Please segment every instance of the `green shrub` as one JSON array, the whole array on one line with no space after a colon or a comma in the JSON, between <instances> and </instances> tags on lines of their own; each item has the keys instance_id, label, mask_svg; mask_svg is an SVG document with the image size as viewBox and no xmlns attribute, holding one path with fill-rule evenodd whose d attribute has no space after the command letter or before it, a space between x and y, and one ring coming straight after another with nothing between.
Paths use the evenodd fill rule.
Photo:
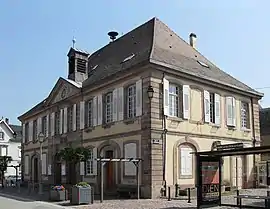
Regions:
<instances>
[{"instance_id":1,"label":"green shrub","mask_svg":"<svg viewBox=\"0 0 270 209\"><path fill-rule=\"evenodd\" d=\"M86 182L80 182L75 185L78 187L90 187L90 185Z\"/></svg>"}]
</instances>

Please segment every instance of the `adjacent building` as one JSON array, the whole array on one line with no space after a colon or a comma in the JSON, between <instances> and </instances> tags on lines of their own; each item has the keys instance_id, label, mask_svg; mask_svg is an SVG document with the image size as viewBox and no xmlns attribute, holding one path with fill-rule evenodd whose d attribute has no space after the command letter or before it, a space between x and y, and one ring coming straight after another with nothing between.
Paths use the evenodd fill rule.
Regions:
<instances>
[{"instance_id":1,"label":"adjacent building","mask_svg":"<svg viewBox=\"0 0 270 209\"><path fill-rule=\"evenodd\" d=\"M16 173L19 177L21 174L21 165L20 167L21 161L21 148L22 134L22 130L21 126L17 125L13 125L9 124L9 122L8 118L4 118L6 119L0 119L0 156L10 156L12 157L12 161L8 164L8 167L5 173L5 177L12 176L16 176ZM18 166L17 170L17 174L16 171L16 167L12 167L14 166Z\"/></svg>"},{"instance_id":2,"label":"adjacent building","mask_svg":"<svg viewBox=\"0 0 270 209\"><path fill-rule=\"evenodd\" d=\"M19 117L23 128L23 173L25 181L38 181L41 171L42 177L42 182L50 184L63 183L71 183L70 178L79 181L84 180L95 186L95 191L99 192L100 168L95 159L100 156L110 158L142 158L139 171L142 196L149 198L159 197L161 188L178 184L182 187L195 187L196 166L193 152L212 150L217 143L226 144L241 142L246 146L256 146L255 142L260 143L259 109L258 102L263 95L224 72L199 53L196 47L196 34L190 34L189 45L156 17L147 22L119 38L116 37L117 33L109 33L112 41L102 48L91 54L79 49L71 48L68 54L68 78L60 78L47 98ZM254 164L253 156L228 157L224 160L223 173L223 178L240 188L247 187L253 183L254 177L252 171ZM105 192L112 192L120 185L130 187L136 183L135 168L132 163L110 162L105 167L104 176ZM92 153L92 158L85 164L77 165L77 173L71 172L73 168L58 160L55 156L58 151L67 146L75 147L82 146L89 148ZM42 146L43 153L40 153L40 144L37 139L40 132L45 134L46 139ZM37 165L41 156L42 160L42 169Z\"/></svg>"}]
</instances>

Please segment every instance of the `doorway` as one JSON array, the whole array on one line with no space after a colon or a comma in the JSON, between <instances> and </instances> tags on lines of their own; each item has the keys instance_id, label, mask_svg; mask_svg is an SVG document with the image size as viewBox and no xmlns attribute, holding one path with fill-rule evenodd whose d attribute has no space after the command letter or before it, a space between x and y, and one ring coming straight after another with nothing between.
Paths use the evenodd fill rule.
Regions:
<instances>
[{"instance_id":1,"label":"doorway","mask_svg":"<svg viewBox=\"0 0 270 209\"><path fill-rule=\"evenodd\" d=\"M106 189L112 189L114 185L114 180L113 182L114 176L113 162L107 162L105 166L106 180ZM110 158L110 159L114 157L113 154L114 156L113 150L107 150L105 153L105 158Z\"/></svg>"},{"instance_id":2,"label":"doorway","mask_svg":"<svg viewBox=\"0 0 270 209\"><path fill-rule=\"evenodd\" d=\"M56 162L55 165L55 184L57 185L59 185L63 182L60 181L62 181L61 176L61 162Z\"/></svg>"},{"instance_id":3,"label":"doorway","mask_svg":"<svg viewBox=\"0 0 270 209\"><path fill-rule=\"evenodd\" d=\"M38 159L36 156L33 161L33 180L36 184L38 181Z\"/></svg>"}]
</instances>

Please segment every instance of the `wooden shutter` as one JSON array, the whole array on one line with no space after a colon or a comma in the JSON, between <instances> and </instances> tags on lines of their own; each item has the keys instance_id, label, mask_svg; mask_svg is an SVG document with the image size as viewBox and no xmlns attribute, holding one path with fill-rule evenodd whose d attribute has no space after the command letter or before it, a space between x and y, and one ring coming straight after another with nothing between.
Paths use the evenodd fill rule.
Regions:
<instances>
[{"instance_id":1,"label":"wooden shutter","mask_svg":"<svg viewBox=\"0 0 270 209\"><path fill-rule=\"evenodd\" d=\"M236 101L234 97L232 97L232 123L235 128L236 125Z\"/></svg>"},{"instance_id":2,"label":"wooden shutter","mask_svg":"<svg viewBox=\"0 0 270 209\"><path fill-rule=\"evenodd\" d=\"M192 169L193 171L192 167L193 165L192 154L190 154L192 151L192 149L187 147L182 147L181 149L180 147L181 157L181 174L184 175L192 175Z\"/></svg>"},{"instance_id":3,"label":"wooden shutter","mask_svg":"<svg viewBox=\"0 0 270 209\"><path fill-rule=\"evenodd\" d=\"M85 125L85 101L81 101L80 104L80 129L84 129Z\"/></svg>"},{"instance_id":4,"label":"wooden shutter","mask_svg":"<svg viewBox=\"0 0 270 209\"><path fill-rule=\"evenodd\" d=\"M22 143L25 143L25 124L23 122L22 127Z\"/></svg>"},{"instance_id":5,"label":"wooden shutter","mask_svg":"<svg viewBox=\"0 0 270 209\"><path fill-rule=\"evenodd\" d=\"M169 81L165 78L163 78L163 101L164 115L168 116L169 114Z\"/></svg>"},{"instance_id":6,"label":"wooden shutter","mask_svg":"<svg viewBox=\"0 0 270 209\"><path fill-rule=\"evenodd\" d=\"M49 135L49 120L50 118L48 114L46 117L46 133L45 134L47 138Z\"/></svg>"},{"instance_id":7,"label":"wooden shutter","mask_svg":"<svg viewBox=\"0 0 270 209\"><path fill-rule=\"evenodd\" d=\"M137 81L136 84L136 116L141 116L142 114L142 79L141 79Z\"/></svg>"},{"instance_id":8,"label":"wooden shutter","mask_svg":"<svg viewBox=\"0 0 270 209\"><path fill-rule=\"evenodd\" d=\"M67 118L67 107L65 107L63 112L64 114L64 119L63 120L64 124L64 128L63 132L66 133L67 133L67 121L68 123Z\"/></svg>"},{"instance_id":9,"label":"wooden shutter","mask_svg":"<svg viewBox=\"0 0 270 209\"><path fill-rule=\"evenodd\" d=\"M204 121L209 123L210 121L210 96L209 92L205 90L204 93Z\"/></svg>"},{"instance_id":10,"label":"wooden shutter","mask_svg":"<svg viewBox=\"0 0 270 209\"><path fill-rule=\"evenodd\" d=\"M54 136L55 134L55 112L52 112L51 115L51 136Z\"/></svg>"},{"instance_id":11,"label":"wooden shutter","mask_svg":"<svg viewBox=\"0 0 270 209\"><path fill-rule=\"evenodd\" d=\"M60 109L60 123L59 130L59 134L62 134L63 132L63 109Z\"/></svg>"},{"instance_id":12,"label":"wooden shutter","mask_svg":"<svg viewBox=\"0 0 270 209\"><path fill-rule=\"evenodd\" d=\"M29 124L29 141L33 141L33 121L30 121Z\"/></svg>"},{"instance_id":13,"label":"wooden shutter","mask_svg":"<svg viewBox=\"0 0 270 209\"><path fill-rule=\"evenodd\" d=\"M39 133L43 131L42 128L42 119L40 116L37 120L37 131L36 135L37 133L37 139L39 134ZM45 134L44 132L43 134Z\"/></svg>"},{"instance_id":14,"label":"wooden shutter","mask_svg":"<svg viewBox=\"0 0 270 209\"><path fill-rule=\"evenodd\" d=\"M98 101L98 108L97 106L98 112L97 121L97 125L102 125L103 119L103 107L102 98L102 94L98 95L97 101L98 99L97 103Z\"/></svg>"},{"instance_id":15,"label":"wooden shutter","mask_svg":"<svg viewBox=\"0 0 270 209\"><path fill-rule=\"evenodd\" d=\"M220 96L219 94L215 94L215 124L220 125L221 121L221 105Z\"/></svg>"},{"instance_id":16,"label":"wooden shutter","mask_svg":"<svg viewBox=\"0 0 270 209\"><path fill-rule=\"evenodd\" d=\"M118 99L117 96L118 89L114 89L113 92L113 121L117 121L118 119L117 100Z\"/></svg>"},{"instance_id":17,"label":"wooden shutter","mask_svg":"<svg viewBox=\"0 0 270 209\"><path fill-rule=\"evenodd\" d=\"M233 112L232 101L232 97L226 97L226 121L228 126L233 126Z\"/></svg>"},{"instance_id":18,"label":"wooden shutter","mask_svg":"<svg viewBox=\"0 0 270 209\"><path fill-rule=\"evenodd\" d=\"M27 175L29 174L29 157L30 156L26 155L24 161L24 174Z\"/></svg>"},{"instance_id":19,"label":"wooden shutter","mask_svg":"<svg viewBox=\"0 0 270 209\"><path fill-rule=\"evenodd\" d=\"M93 107L92 109L93 113L92 111L93 117L93 126L96 126L97 124L97 117L98 113L97 106L97 99L96 95L93 99L93 105L92 103Z\"/></svg>"},{"instance_id":20,"label":"wooden shutter","mask_svg":"<svg viewBox=\"0 0 270 209\"><path fill-rule=\"evenodd\" d=\"M183 85L183 118L185 119L189 119L190 117L190 89L189 85Z\"/></svg>"},{"instance_id":21,"label":"wooden shutter","mask_svg":"<svg viewBox=\"0 0 270 209\"><path fill-rule=\"evenodd\" d=\"M124 89L125 88L122 87L118 88L118 119L119 121L123 120L124 116Z\"/></svg>"},{"instance_id":22,"label":"wooden shutter","mask_svg":"<svg viewBox=\"0 0 270 209\"><path fill-rule=\"evenodd\" d=\"M97 148L93 148L93 159L92 157L93 163L93 175L97 175L97 159L96 161L97 157Z\"/></svg>"},{"instance_id":23,"label":"wooden shutter","mask_svg":"<svg viewBox=\"0 0 270 209\"><path fill-rule=\"evenodd\" d=\"M72 117L72 127L73 131L76 131L76 116L77 118L76 114L77 110L76 112L76 104L73 104L73 108L72 112L73 110Z\"/></svg>"},{"instance_id":24,"label":"wooden shutter","mask_svg":"<svg viewBox=\"0 0 270 209\"><path fill-rule=\"evenodd\" d=\"M85 175L85 162L83 161L81 161L79 165L80 165L80 175L83 176Z\"/></svg>"}]
</instances>

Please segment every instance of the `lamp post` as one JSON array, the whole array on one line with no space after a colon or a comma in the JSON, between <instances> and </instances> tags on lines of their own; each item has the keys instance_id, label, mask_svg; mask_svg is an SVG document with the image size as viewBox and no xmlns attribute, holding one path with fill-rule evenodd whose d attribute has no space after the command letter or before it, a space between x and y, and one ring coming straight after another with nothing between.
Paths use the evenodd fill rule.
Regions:
<instances>
[{"instance_id":1,"label":"lamp post","mask_svg":"<svg viewBox=\"0 0 270 209\"><path fill-rule=\"evenodd\" d=\"M44 140L45 137L43 133L41 131L38 136L38 138L40 145L40 164L39 169L40 167L39 172L39 194L41 195L43 194L42 187L42 147Z\"/></svg>"}]
</instances>

